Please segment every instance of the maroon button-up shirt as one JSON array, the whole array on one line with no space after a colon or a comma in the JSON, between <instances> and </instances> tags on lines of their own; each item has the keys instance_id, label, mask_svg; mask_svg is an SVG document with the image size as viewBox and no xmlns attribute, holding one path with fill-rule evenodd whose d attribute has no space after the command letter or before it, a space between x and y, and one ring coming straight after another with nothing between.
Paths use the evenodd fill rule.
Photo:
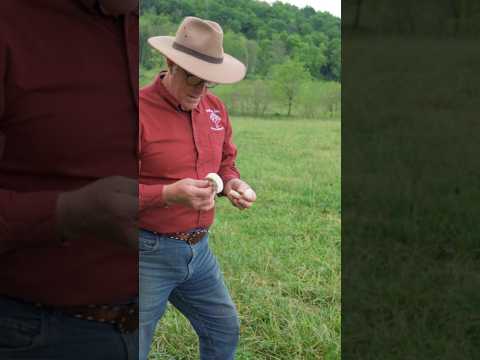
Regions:
<instances>
[{"instance_id":1,"label":"maroon button-up shirt","mask_svg":"<svg viewBox=\"0 0 480 360\"><path fill-rule=\"evenodd\" d=\"M0 5L0 294L42 303L67 305L93 303L115 303L138 295L137 252L104 240L84 238L62 245L55 233L55 209L57 197L60 192L77 188L103 177L115 174L137 178L138 101L138 15L133 14L116 19L100 15L86 0L1 0Z\"/></svg>"},{"instance_id":2,"label":"maroon button-up shirt","mask_svg":"<svg viewBox=\"0 0 480 360\"><path fill-rule=\"evenodd\" d=\"M164 206L162 194L164 186L185 178L202 179L209 173L218 173L225 183L240 176L235 164L237 150L232 141L232 129L225 106L216 96L209 92L203 96L197 108L189 112L181 111L179 102L166 90L159 75L154 83L140 90L140 195L140 227L160 233L168 233L186 231L198 227L209 227L214 219L214 210L200 212L180 205Z\"/></svg>"}]
</instances>

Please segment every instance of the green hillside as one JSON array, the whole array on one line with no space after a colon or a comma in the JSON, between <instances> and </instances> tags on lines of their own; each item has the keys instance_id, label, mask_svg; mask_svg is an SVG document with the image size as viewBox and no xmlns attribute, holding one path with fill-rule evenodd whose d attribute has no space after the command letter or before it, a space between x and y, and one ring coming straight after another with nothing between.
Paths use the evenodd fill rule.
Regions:
<instances>
[{"instance_id":1,"label":"green hillside","mask_svg":"<svg viewBox=\"0 0 480 360\"><path fill-rule=\"evenodd\" d=\"M266 76L273 65L283 63L289 58L294 59L304 64L313 78L319 80L340 80L340 54L341 48L340 31L341 23L339 19L326 12L318 12L310 7L300 9L295 6L278 2L271 5L265 2L252 0L183 0L179 1L159 0L143 0L141 9L140 63L142 67L148 70L157 66L159 59L151 50L146 43L148 37L156 35L174 35L178 25L185 16L195 16L215 21L222 25L225 33L224 46L226 52L238 58L248 66L248 77Z\"/></svg>"}]
</instances>

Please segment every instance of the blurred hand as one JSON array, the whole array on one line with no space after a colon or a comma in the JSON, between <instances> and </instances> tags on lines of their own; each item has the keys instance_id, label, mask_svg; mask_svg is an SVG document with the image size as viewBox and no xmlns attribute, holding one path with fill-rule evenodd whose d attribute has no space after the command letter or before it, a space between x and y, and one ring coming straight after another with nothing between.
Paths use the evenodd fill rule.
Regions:
<instances>
[{"instance_id":1,"label":"blurred hand","mask_svg":"<svg viewBox=\"0 0 480 360\"><path fill-rule=\"evenodd\" d=\"M207 211L212 209L215 205L215 191L209 180L197 180L186 178L165 186L163 191L164 201L168 204L178 204L200 211Z\"/></svg>"},{"instance_id":2,"label":"blurred hand","mask_svg":"<svg viewBox=\"0 0 480 360\"><path fill-rule=\"evenodd\" d=\"M101 179L91 183L77 190L62 193L57 200L57 228L60 234L64 239L69 240L85 236L91 236L96 238L108 240L123 244L136 249L138 245L138 229L137 225L138 211L138 181L133 179L119 176L114 176Z\"/></svg>"},{"instance_id":3,"label":"blurred hand","mask_svg":"<svg viewBox=\"0 0 480 360\"><path fill-rule=\"evenodd\" d=\"M224 192L230 201L233 205L241 210L247 209L251 207L256 200L256 194L247 183L242 180L238 179L233 179L228 182L225 186Z\"/></svg>"}]
</instances>

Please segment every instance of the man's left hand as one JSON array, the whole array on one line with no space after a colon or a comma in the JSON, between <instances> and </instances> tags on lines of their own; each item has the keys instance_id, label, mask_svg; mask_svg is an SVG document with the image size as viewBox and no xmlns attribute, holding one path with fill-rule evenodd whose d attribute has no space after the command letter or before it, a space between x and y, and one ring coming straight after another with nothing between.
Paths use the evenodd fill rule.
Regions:
<instances>
[{"instance_id":1,"label":"man's left hand","mask_svg":"<svg viewBox=\"0 0 480 360\"><path fill-rule=\"evenodd\" d=\"M253 190L247 183L242 180L238 179L232 179L226 183L223 193L226 195L233 205L241 210L243 210L251 207L256 200L256 194Z\"/></svg>"}]
</instances>

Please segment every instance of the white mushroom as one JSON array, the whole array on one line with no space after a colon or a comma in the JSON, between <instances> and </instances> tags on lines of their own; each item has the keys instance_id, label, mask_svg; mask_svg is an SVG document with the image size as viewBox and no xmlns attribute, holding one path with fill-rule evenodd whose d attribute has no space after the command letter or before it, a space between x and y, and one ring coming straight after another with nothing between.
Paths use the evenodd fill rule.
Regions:
<instances>
[{"instance_id":1,"label":"white mushroom","mask_svg":"<svg viewBox=\"0 0 480 360\"><path fill-rule=\"evenodd\" d=\"M255 196L255 192L250 188L248 188L248 189L244 191L243 195L246 199L251 200L253 200Z\"/></svg>"},{"instance_id":2,"label":"white mushroom","mask_svg":"<svg viewBox=\"0 0 480 360\"><path fill-rule=\"evenodd\" d=\"M255 196L255 194L253 190L249 188L250 189L247 189L241 193L238 192L234 190L230 190L229 195L233 196L235 198L239 199L243 197L248 200L253 200L253 199Z\"/></svg>"},{"instance_id":3,"label":"white mushroom","mask_svg":"<svg viewBox=\"0 0 480 360\"><path fill-rule=\"evenodd\" d=\"M241 198L241 194L234 190L230 190L229 195L230 195L238 199Z\"/></svg>"},{"instance_id":4,"label":"white mushroom","mask_svg":"<svg viewBox=\"0 0 480 360\"><path fill-rule=\"evenodd\" d=\"M205 178L211 182L217 194L222 192L223 190L223 182L219 175L215 173L209 173Z\"/></svg>"}]
</instances>

